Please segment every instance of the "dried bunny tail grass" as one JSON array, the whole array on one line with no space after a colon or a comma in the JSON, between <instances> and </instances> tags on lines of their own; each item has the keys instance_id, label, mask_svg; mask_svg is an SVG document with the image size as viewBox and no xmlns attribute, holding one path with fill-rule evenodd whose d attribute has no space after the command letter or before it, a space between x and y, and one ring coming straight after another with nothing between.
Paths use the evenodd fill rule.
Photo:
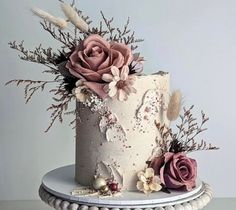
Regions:
<instances>
[{"instance_id":1,"label":"dried bunny tail grass","mask_svg":"<svg viewBox=\"0 0 236 210\"><path fill-rule=\"evenodd\" d=\"M167 116L168 120L173 121L177 119L180 113L181 105L182 94L181 93L179 90L176 90L172 92L168 106L167 111Z\"/></svg>"},{"instance_id":2,"label":"dried bunny tail grass","mask_svg":"<svg viewBox=\"0 0 236 210\"><path fill-rule=\"evenodd\" d=\"M68 24L67 21L62 18L58 17L56 17L45 11L38 8L31 8L31 10L34 14L43 19L48 21L49 22L53 24L61 29L65 29L66 28Z\"/></svg>"},{"instance_id":3,"label":"dried bunny tail grass","mask_svg":"<svg viewBox=\"0 0 236 210\"><path fill-rule=\"evenodd\" d=\"M89 29L89 25L80 17L79 16L75 9L71 6L69 4L63 3L62 5L61 3L61 8L65 15L69 20L72 24L82 31L85 32L87 32Z\"/></svg>"}]
</instances>

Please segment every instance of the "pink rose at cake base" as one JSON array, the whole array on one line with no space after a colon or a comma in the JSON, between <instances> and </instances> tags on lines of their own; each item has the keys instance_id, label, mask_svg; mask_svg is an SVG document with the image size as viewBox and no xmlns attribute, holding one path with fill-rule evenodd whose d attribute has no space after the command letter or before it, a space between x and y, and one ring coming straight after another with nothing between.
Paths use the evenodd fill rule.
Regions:
<instances>
[{"instance_id":1,"label":"pink rose at cake base","mask_svg":"<svg viewBox=\"0 0 236 210\"><path fill-rule=\"evenodd\" d=\"M78 184L78 189L71 189L71 196L119 196L126 192L135 192L147 196L153 193L157 198L173 192L193 192L197 186L197 161L191 158L191 152L206 150L214 150L219 149L203 140L199 140L198 136L206 130L206 124L209 119L203 111L200 115L200 119L192 113L194 106L187 107L183 106L181 90L169 91L170 73L161 71L147 76L143 71L144 59L138 51L138 44L144 40L135 37L135 32L129 27L130 19L126 22L123 28L119 28L113 25L113 18L109 19L101 12L100 25L96 25L73 4L61 3L61 9L64 14L64 18L58 18L49 13L38 8L31 9L33 13L40 19L42 28L59 42L61 47L57 50L53 50L50 46L46 48L40 47L28 50L24 48L24 43L10 42L10 47L21 53L20 58L25 61L37 63L43 66L41 74L50 74L51 80L12 79L8 84L24 85L26 102L30 101L38 90L42 90L51 83L56 84L50 91L53 96L48 110L51 121L45 132L48 132L57 120L61 123L66 115L73 115L74 119L70 124L75 128L76 136L75 179ZM69 110L69 104L73 104L73 110Z\"/></svg>"},{"instance_id":2,"label":"pink rose at cake base","mask_svg":"<svg viewBox=\"0 0 236 210\"><path fill-rule=\"evenodd\" d=\"M186 157L186 153L174 153L168 152L163 155L163 157L157 157L152 160L149 165L149 167L153 168L155 171L160 177L161 181L167 188L174 189L178 189L183 188L181 189L189 191L191 190L196 186L197 170L197 164L196 160Z\"/></svg>"}]
</instances>

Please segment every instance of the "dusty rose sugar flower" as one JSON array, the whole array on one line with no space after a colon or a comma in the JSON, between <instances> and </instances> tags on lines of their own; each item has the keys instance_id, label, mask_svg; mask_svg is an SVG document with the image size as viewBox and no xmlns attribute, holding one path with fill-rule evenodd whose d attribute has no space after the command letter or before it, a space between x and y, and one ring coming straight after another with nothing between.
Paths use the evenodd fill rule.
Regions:
<instances>
[{"instance_id":1,"label":"dusty rose sugar flower","mask_svg":"<svg viewBox=\"0 0 236 210\"><path fill-rule=\"evenodd\" d=\"M168 188L171 189L181 189L189 191L193 189L196 185L197 171L197 162L193 159L190 158L186 156L186 154L182 152L176 153L167 152L163 156L154 158L151 162L148 167L150 167L154 169L156 175L159 175L162 183Z\"/></svg>"},{"instance_id":2,"label":"dusty rose sugar flower","mask_svg":"<svg viewBox=\"0 0 236 210\"><path fill-rule=\"evenodd\" d=\"M99 35L93 34L84 39L82 43L75 48L69 58L69 60L66 65L68 72L77 78L85 80L84 85L101 97L103 99L107 97L107 93L105 93L104 88L105 85L102 79L102 74L111 74L111 67L115 66L119 69L126 65L129 66L133 59L132 51L130 47L122 43L114 42L110 42L105 39Z\"/></svg>"},{"instance_id":3,"label":"dusty rose sugar flower","mask_svg":"<svg viewBox=\"0 0 236 210\"><path fill-rule=\"evenodd\" d=\"M133 86L135 78L135 76L131 75L129 75L129 69L127 65L126 65L124 66L123 66L121 72L116 66L112 66L111 69L111 74L104 74L102 75L102 79L106 82L110 83L104 87L105 91L108 93L109 97L114 97L116 96L119 101L126 101L131 93L136 93L136 89Z\"/></svg>"},{"instance_id":4,"label":"dusty rose sugar flower","mask_svg":"<svg viewBox=\"0 0 236 210\"><path fill-rule=\"evenodd\" d=\"M152 168L148 168L144 171L141 171L137 174L139 179L136 186L139 191L143 191L146 194L148 194L154 191L160 191L162 189L161 182L160 178L154 174L154 170Z\"/></svg>"}]
</instances>

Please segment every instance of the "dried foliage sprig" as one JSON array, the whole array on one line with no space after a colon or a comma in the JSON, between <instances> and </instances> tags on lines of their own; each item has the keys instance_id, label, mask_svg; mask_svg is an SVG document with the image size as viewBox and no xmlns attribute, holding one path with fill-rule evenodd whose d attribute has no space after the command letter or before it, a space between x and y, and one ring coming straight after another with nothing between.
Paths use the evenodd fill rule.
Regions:
<instances>
[{"instance_id":1,"label":"dried foliage sprig","mask_svg":"<svg viewBox=\"0 0 236 210\"><path fill-rule=\"evenodd\" d=\"M17 86L22 85L24 85L24 96L26 100L26 103L28 103L34 94L38 91L42 91L44 90L46 85L57 82L59 81L37 81L31 80L15 79L16 80L11 80L6 83L5 85L13 84L13 83L17 85Z\"/></svg>"},{"instance_id":2,"label":"dried foliage sprig","mask_svg":"<svg viewBox=\"0 0 236 210\"><path fill-rule=\"evenodd\" d=\"M74 129L76 128L76 122L77 120L75 116L77 115L75 114L78 114L76 109L75 109L71 111L69 111L64 113L64 115L68 116L69 115L73 115L74 116L73 120L70 121L69 125L73 127L71 128Z\"/></svg>"},{"instance_id":3,"label":"dried foliage sprig","mask_svg":"<svg viewBox=\"0 0 236 210\"><path fill-rule=\"evenodd\" d=\"M52 51L52 48L43 48L41 44L33 50L29 50L25 49L24 45L24 41L22 41L19 43L18 43L15 41L9 43L10 48L17 50L20 54L19 56L22 60L35 63L41 64L51 69L51 73L55 74L59 74L59 72L56 67L56 63L55 61L58 57L58 55Z\"/></svg>"},{"instance_id":4,"label":"dried foliage sprig","mask_svg":"<svg viewBox=\"0 0 236 210\"><path fill-rule=\"evenodd\" d=\"M52 51L52 48L45 49L40 45L33 50L28 50L24 48L23 41L17 44L15 41L9 43L10 47L16 50L21 53L19 56L22 60L36 63L41 64L49 68L48 70L45 70L41 73L49 73L54 75L54 79L50 81L42 81L38 80L36 81L32 80L16 79L10 81L6 83L6 85L13 84L20 85L24 85L24 94L27 104L35 94L35 93L39 91L43 91L47 85L52 84L60 84L59 89L51 89L50 92L54 94L53 100L56 102L48 108L48 111L52 111L51 117L51 121L48 127L45 132L48 132L57 119L62 123L63 116L67 110L69 104L74 98L73 96L67 89L68 84L65 83L63 77L58 69L57 62L61 56L65 56L65 53L62 49L60 56Z\"/></svg>"},{"instance_id":5,"label":"dried foliage sprig","mask_svg":"<svg viewBox=\"0 0 236 210\"><path fill-rule=\"evenodd\" d=\"M97 34L103 37L105 37L108 33L109 35L109 31L105 30L103 26L103 22L101 21L100 20L99 27L93 27L89 29L88 33L91 34Z\"/></svg>"},{"instance_id":6,"label":"dried foliage sprig","mask_svg":"<svg viewBox=\"0 0 236 210\"><path fill-rule=\"evenodd\" d=\"M208 128L204 127L206 123L209 119L203 111L201 113L201 121L202 122L198 123L196 118L193 117L192 110L194 106L192 106L188 109L184 108L184 114L180 116L181 120L181 123L177 125L178 130L177 139L181 142L184 149L184 150L188 152L200 150L213 150L218 149L217 147L210 145L212 144L208 144L203 140L202 139L200 143L197 143L195 138L201 133L207 130L207 129Z\"/></svg>"},{"instance_id":7,"label":"dried foliage sprig","mask_svg":"<svg viewBox=\"0 0 236 210\"><path fill-rule=\"evenodd\" d=\"M115 27L112 27L112 23L114 20L114 18L108 19L106 18L102 11L99 13L101 13L103 20L108 30L109 31L107 31L110 35L109 39L112 40L114 40L113 33L115 31Z\"/></svg>"},{"instance_id":8,"label":"dried foliage sprig","mask_svg":"<svg viewBox=\"0 0 236 210\"><path fill-rule=\"evenodd\" d=\"M118 42L123 43L127 45L131 45L131 49L134 50L138 48L139 47L135 44L144 41L143 39L136 39L135 36L135 32L130 30L129 27L130 21L129 17L122 31L120 29L113 26L112 25L114 18L108 19L107 19L103 13L102 11L101 13L103 21L104 22L107 29L107 30L102 31L102 34L106 35L109 34L109 40ZM102 22L100 25L100 29L102 28L101 26Z\"/></svg>"},{"instance_id":9,"label":"dried foliage sprig","mask_svg":"<svg viewBox=\"0 0 236 210\"><path fill-rule=\"evenodd\" d=\"M161 147L163 151L167 152L169 149L169 145L172 139L172 134L173 136L172 129L167 127L165 124L161 125L160 123L155 122L157 128L159 132L160 136L159 136L157 144Z\"/></svg>"},{"instance_id":10,"label":"dried foliage sprig","mask_svg":"<svg viewBox=\"0 0 236 210\"><path fill-rule=\"evenodd\" d=\"M202 140L201 139L200 143L197 142L196 137L201 133L207 130L208 129L204 127L206 122L210 119L206 117L205 113L201 112L201 122L199 123L197 122L197 118L193 117L192 110L194 106L191 106L189 109L183 108L184 113L180 117L180 123L176 125L177 127L177 132L173 132L173 130L164 125L156 124L156 126L160 134L160 138L159 142L158 142L165 152L190 152L204 150L215 150L220 148L216 147L209 143L209 145L206 141Z\"/></svg>"},{"instance_id":11,"label":"dried foliage sprig","mask_svg":"<svg viewBox=\"0 0 236 210\"><path fill-rule=\"evenodd\" d=\"M55 77L55 80L49 81L41 81L27 80L19 79L11 80L4 85L14 84L13 83L17 85L17 86L22 85L24 85L24 95L27 103L29 102L34 94L39 91L43 91L45 88L45 86L53 83L57 83L61 82L61 85L56 89L52 89L48 92L54 93L54 98L53 96L54 103L46 110L52 112L50 116L51 120L51 121L45 132L48 132L57 119L61 122L63 121L63 115L70 115L75 114L75 111L68 111L68 109L70 102L74 101L75 99L74 95L68 92L65 88L64 84L61 79L58 78L60 77ZM75 121L73 119L70 125L74 125Z\"/></svg>"},{"instance_id":12,"label":"dried foliage sprig","mask_svg":"<svg viewBox=\"0 0 236 210\"><path fill-rule=\"evenodd\" d=\"M68 93L68 91L63 88L63 84L62 86L61 84L59 88L50 90L50 92L54 94L56 96L54 97L53 98L54 102L47 110L47 111L51 111L51 116L50 114L51 121L48 127L45 131L46 132L50 131L49 130L58 119L62 124L63 120L63 116L66 114L67 115L75 113L73 112L68 112L68 110L70 102L74 101L75 100L75 96L72 94ZM70 124L72 125L74 123L74 119Z\"/></svg>"},{"instance_id":13,"label":"dried foliage sprig","mask_svg":"<svg viewBox=\"0 0 236 210\"><path fill-rule=\"evenodd\" d=\"M36 80L38 81L30 80L18 79L12 80L6 83L6 85L13 84L20 85L24 85L24 91L25 95L26 103L28 103L36 92L44 90L46 85L53 84L61 84L58 89L51 89L50 92L54 93L55 97L53 97L53 100L58 103L57 105L53 104L48 110L53 112L51 116L51 122L46 131L46 133L50 129L57 119L62 122L62 116L67 110L68 105L72 101L73 97L66 89L67 85L64 85L64 81L63 77L58 70L57 65L57 60L59 56L55 53L53 53L51 48L45 49L41 46L37 47L32 51L24 49L23 42L18 44L14 41L9 43L10 47L20 52L22 54L18 56L23 60L36 63L41 64L49 68L49 70L44 70L43 73L50 73L55 75L54 79L50 81L44 81ZM63 97L57 97L63 93ZM62 53L63 55L63 50Z\"/></svg>"},{"instance_id":14,"label":"dried foliage sprig","mask_svg":"<svg viewBox=\"0 0 236 210\"><path fill-rule=\"evenodd\" d=\"M77 45L78 41L76 37L72 36L70 32L63 31L59 29L52 26L52 24L47 21L43 20L45 21L41 22L40 23L45 31L47 31L53 38L57 40L63 44L62 48L68 48L70 49Z\"/></svg>"}]
</instances>

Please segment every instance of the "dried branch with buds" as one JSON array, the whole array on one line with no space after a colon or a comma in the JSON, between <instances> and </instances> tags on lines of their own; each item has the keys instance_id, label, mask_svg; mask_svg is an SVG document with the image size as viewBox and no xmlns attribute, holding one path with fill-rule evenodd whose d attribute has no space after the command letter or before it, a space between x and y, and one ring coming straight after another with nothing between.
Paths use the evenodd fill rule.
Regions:
<instances>
[{"instance_id":1,"label":"dried branch with buds","mask_svg":"<svg viewBox=\"0 0 236 210\"><path fill-rule=\"evenodd\" d=\"M47 31L53 38L57 40L63 44L62 48L66 48L70 49L77 45L79 40L78 41L77 37L72 36L70 32L66 31L62 31L62 30L55 27L50 23L48 21L44 20L45 21L41 22L40 23L45 31Z\"/></svg>"},{"instance_id":2,"label":"dried branch with buds","mask_svg":"<svg viewBox=\"0 0 236 210\"><path fill-rule=\"evenodd\" d=\"M27 104L29 102L32 97L38 90L43 91L46 85L57 82L58 81L38 81L28 80L18 79L14 79L16 80L11 80L6 83L5 85L8 85L13 83L17 85L18 86L23 84L25 85L24 92L24 96Z\"/></svg>"},{"instance_id":3,"label":"dried branch with buds","mask_svg":"<svg viewBox=\"0 0 236 210\"><path fill-rule=\"evenodd\" d=\"M103 30L102 23L101 21L100 26L100 30L96 29L98 28L93 28L93 30L101 31L98 33L104 36L108 34L109 34L108 40L114 41L126 44L127 45L131 45L131 49L134 50L138 48L139 47L135 44L144 41L143 39L136 39L135 36L135 32L130 30L129 27L130 21L129 17L123 29L123 30L113 27L112 24L114 19L113 18L109 19L107 19L103 13L102 11L101 13L103 21L104 22L107 29L108 30Z\"/></svg>"},{"instance_id":4,"label":"dried branch with buds","mask_svg":"<svg viewBox=\"0 0 236 210\"><path fill-rule=\"evenodd\" d=\"M35 63L41 64L47 67L52 71L51 73L55 74L59 74L59 71L57 70L55 60L57 59L58 55L52 51L52 48L43 48L41 44L33 50L29 50L25 49L24 45L24 41L19 42L21 43L16 43L16 41L12 41L14 42L9 42L10 49L11 48L16 50L21 53L20 54L19 56L22 60Z\"/></svg>"},{"instance_id":5,"label":"dried branch with buds","mask_svg":"<svg viewBox=\"0 0 236 210\"><path fill-rule=\"evenodd\" d=\"M72 94L68 94L68 93L62 86L57 89L52 89L50 92L54 93L55 97L53 97L53 99L55 103L50 106L47 110L47 111L51 111L51 121L48 127L45 132L49 131L49 130L55 122L58 119L62 124L64 114L68 115L76 113L73 111L68 111L69 103L75 100L75 96ZM70 124L72 125L74 121L74 119Z\"/></svg>"},{"instance_id":6,"label":"dried branch with buds","mask_svg":"<svg viewBox=\"0 0 236 210\"><path fill-rule=\"evenodd\" d=\"M203 150L215 150L219 148L211 145L212 144L207 144L207 142L203 140L200 141L200 143L197 142L196 137L203 132L207 130L208 129L204 127L205 123L210 119L202 112L201 113L201 120L200 125L197 121L197 120L198 119L193 117L192 110L194 106L191 106L189 109L183 108L184 113L180 117L180 123L176 125L177 127L177 131L178 132L174 133L171 128L169 128L164 125L161 126L158 122L156 126L160 134L160 138L159 142L158 142L165 152L189 152Z\"/></svg>"}]
</instances>

